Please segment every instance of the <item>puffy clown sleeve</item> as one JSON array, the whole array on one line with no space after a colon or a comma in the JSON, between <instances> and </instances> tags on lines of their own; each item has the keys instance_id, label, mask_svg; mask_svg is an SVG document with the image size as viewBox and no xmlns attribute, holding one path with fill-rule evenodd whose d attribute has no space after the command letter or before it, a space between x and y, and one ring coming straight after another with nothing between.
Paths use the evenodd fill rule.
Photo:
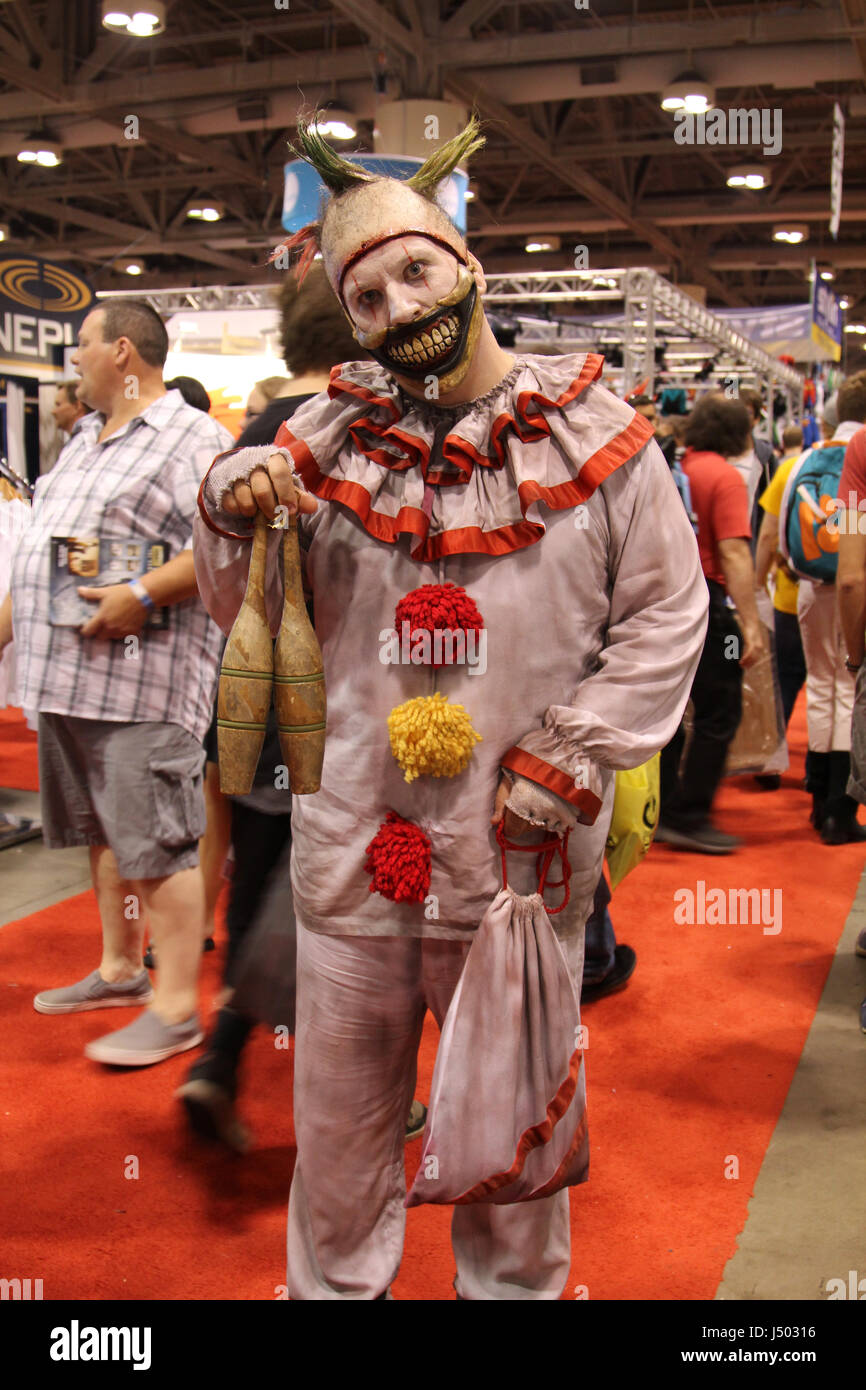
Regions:
<instances>
[{"instance_id":1,"label":"puffy clown sleeve","mask_svg":"<svg viewBox=\"0 0 866 1390\"><path fill-rule=\"evenodd\" d=\"M609 621L596 669L581 681L571 702L548 707L541 727L528 733L502 758L502 766L534 782L570 803L581 822L592 824L601 806L601 769L624 769L639 766L668 743L681 721L703 645L707 626L708 594L694 533L667 465L655 441L650 441L634 458L616 470L599 488L608 539L610 591Z\"/></svg>"}]
</instances>

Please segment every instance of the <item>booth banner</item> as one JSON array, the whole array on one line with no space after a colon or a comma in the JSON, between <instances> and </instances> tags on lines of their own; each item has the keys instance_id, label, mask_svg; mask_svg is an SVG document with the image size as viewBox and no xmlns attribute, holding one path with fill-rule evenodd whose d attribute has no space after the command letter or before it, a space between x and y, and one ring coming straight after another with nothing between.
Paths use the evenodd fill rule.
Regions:
<instances>
[{"instance_id":1,"label":"booth banner","mask_svg":"<svg viewBox=\"0 0 866 1390\"><path fill-rule=\"evenodd\" d=\"M819 275L815 274L813 278L811 335L813 341L834 361L841 360L842 324L842 313L838 298L833 293Z\"/></svg>"},{"instance_id":2,"label":"booth banner","mask_svg":"<svg viewBox=\"0 0 866 1390\"><path fill-rule=\"evenodd\" d=\"M812 302L803 305L769 306L752 309L714 309L713 314L773 357L790 356L799 362L814 361L838 361L841 353L841 314L837 300L818 277L817 287L813 284ZM818 301L819 288L824 293ZM836 317L834 330L834 303Z\"/></svg>"},{"instance_id":3,"label":"booth banner","mask_svg":"<svg viewBox=\"0 0 866 1390\"><path fill-rule=\"evenodd\" d=\"M742 335L771 355L778 355L786 350L786 344L810 339L810 305L769 306L752 309L713 309L714 315L724 321L728 327Z\"/></svg>"},{"instance_id":4,"label":"booth banner","mask_svg":"<svg viewBox=\"0 0 866 1390\"><path fill-rule=\"evenodd\" d=\"M837 239L840 224L843 180L845 121L843 112L839 104L835 103L834 110L833 139L831 161L831 212L829 228L832 238Z\"/></svg>"},{"instance_id":5,"label":"booth banner","mask_svg":"<svg viewBox=\"0 0 866 1390\"><path fill-rule=\"evenodd\" d=\"M318 220L327 191L313 168L303 160L295 160L284 165L284 196L282 223L285 230L290 233ZM457 169L438 189L437 199L456 227L465 234L467 225L466 194L468 187L468 174ZM406 180L425 162L416 157L361 154L353 154L349 158L372 174Z\"/></svg>"},{"instance_id":6,"label":"booth banner","mask_svg":"<svg viewBox=\"0 0 866 1390\"><path fill-rule=\"evenodd\" d=\"M64 350L74 347L81 322L94 302L94 294L89 284L67 267L30 257L0 254L0 369L22 371L54 368L62 372L64 364Z\"/></svg>"}]
</instances>

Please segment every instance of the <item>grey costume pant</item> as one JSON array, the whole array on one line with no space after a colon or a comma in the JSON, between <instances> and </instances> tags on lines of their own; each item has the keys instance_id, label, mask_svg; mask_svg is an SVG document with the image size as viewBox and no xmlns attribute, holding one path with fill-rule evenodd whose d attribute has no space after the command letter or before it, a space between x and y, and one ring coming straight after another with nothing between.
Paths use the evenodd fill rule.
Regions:
<instances>
[{"instance_id":1,"label":"grey costume pant","mask_svg":"<svg viewBox=\"0 0 866 1390\"><path fill-rule=\"evenodd\" d=\"M306 930L298 919L298 990L294 1096L297 1160L290 1193L288 1225L288 1291L292 1300L376 1299L385 1296L399 1269L405 1229L404 1131L416 1081L416 1059L426 1007L441 1027L469 949L469 942L397 937L327 936ZM456 1292L466 1300L557 1300L564 1290L570 1266L569 1191L564 1190L547 1199L505 1206L474 1204L453 1208L452 1241L457 1269ZM583 930L561 940L579 997L583 964ZM480 1123L484 1108L499 1098L477 1096Z\"/></svg>"},{"instance_id":2,"label":"grey costume pant","mask_svg":"<svg viewBox=\"0 0 866 1390\"><path fill-rule=\"evenodd\" d=\"M835 586L801 580L798 595L798 616L806 664L808 747L813 752L849 751L851 747L851 726L855 686L853 675L845 669L846 647L838 613Z\"/></svg>"}]
</instances>

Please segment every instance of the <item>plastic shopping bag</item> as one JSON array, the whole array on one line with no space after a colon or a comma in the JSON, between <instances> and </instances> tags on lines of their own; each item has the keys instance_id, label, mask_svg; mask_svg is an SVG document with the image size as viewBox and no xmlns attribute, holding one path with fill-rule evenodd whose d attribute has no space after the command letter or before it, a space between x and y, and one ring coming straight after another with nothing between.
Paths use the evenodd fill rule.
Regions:
<instances>
[{"instance_id":1,"label":"plastic shopping bag","mask_svg":"<svg viewBox=\"0 0 866 1390\"><path fill-rule=\"evenodd\" d=\"M656 754L648 762L637 768L616 772L614 804L606 846L606 854L612 890L639 863L649 850L656 828L659 812L659 773L660 755Z\"/></svg>"},{"instance_id":2,"label":"plastic shopping bag","mask_svg":"<svg viewBox=\"0 0 866 1390\"><path fill-rule=\"evenodd\" d=\"M765 653L757 662L743 671L742 694L742 716L735 736L729 748L725 766L725 776L765 771L785 738L785 728L780 689L774 653L773 634L767 628L765 635L767 644Z\"/></svg>"}]
</instances>

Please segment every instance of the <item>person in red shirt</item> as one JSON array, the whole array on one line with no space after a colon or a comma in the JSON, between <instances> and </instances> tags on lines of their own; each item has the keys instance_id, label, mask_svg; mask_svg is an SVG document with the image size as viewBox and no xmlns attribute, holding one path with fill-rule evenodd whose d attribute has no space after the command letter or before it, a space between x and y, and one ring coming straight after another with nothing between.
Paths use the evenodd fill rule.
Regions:
<instances>
[{"instance_id":1,"label":"person in red shirt","mask_svg":"<svg viewBox=\"0 0 866 1390\"><path fill-rule=\"evenodd\" d=\"M691 415L685 433L686 451L681 462L690 484L692 509L696 516L700 559L710 594L709 622L704 647L691 692L694 713L692 741L683 760L685 733L682 725L661 755L661 813L656 838L677 848L711 854L729 854L739 841L714 827L710 818L711 807L742 712L742 670L754 663L764 651L765 640L755 601L754 569L749 543L751 534L747 488L738 471L725 460L746 452L752 420L743 403L714 393L704 396ZM728 595L736 606L739 623L728 604Z\"/></svg>"}]
</instances>

